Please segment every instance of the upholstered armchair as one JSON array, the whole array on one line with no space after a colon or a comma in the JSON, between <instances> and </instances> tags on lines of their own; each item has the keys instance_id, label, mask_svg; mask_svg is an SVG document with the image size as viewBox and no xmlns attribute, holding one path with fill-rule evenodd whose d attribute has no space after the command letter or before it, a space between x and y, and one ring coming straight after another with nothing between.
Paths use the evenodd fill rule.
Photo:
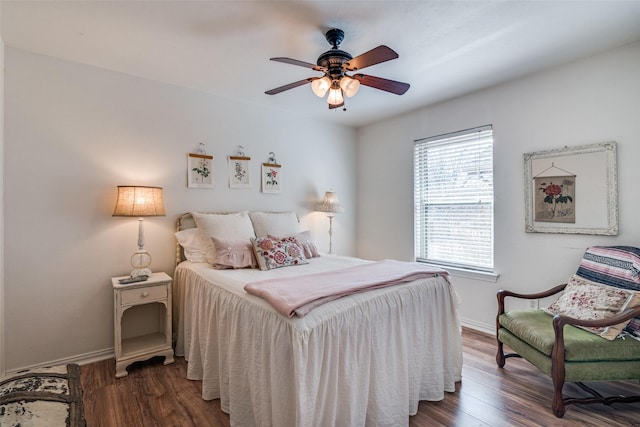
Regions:
<instances>
[{"instance_id":1,"label":"upholstered armchair","mask_svg":"<svg viewBox=\"0 0 640 427\"><path fill-rule=\"evenodd\" d=\"M590 247L585 253L577 272L570 278L569 282L539 293L525 294L502 290L498 291L498 312L496 320L498 346L496 361L499 367L503 368L508 357L522 357L552 378L554 390L552 401L552 411L558 418L563 417L566 405L597 403L603 404L640 402L640 395L626 396L603 396L585 383L589 382L627 380L640 380L640 248L618 246L614 247ZM529 299L545 298L557 294L561 295L554 303L542 310L525 310L505 311L505 301L506 297ZM588 393L589 397L568 397L563 395L563 387L566 382L572 382ZM504 354L503 344L516 352Z\"/></svg>"}]
</instances>

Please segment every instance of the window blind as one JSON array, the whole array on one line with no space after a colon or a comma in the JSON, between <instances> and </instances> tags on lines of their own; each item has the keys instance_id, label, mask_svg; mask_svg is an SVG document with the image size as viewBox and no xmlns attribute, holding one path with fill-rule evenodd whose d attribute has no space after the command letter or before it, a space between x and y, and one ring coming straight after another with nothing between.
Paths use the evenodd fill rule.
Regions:
<instances>
[{"instance_id":1,"label":"window blind","mask_svg":"<svg viewBox=\"0 0 640 427\"><path fill-rule=\"evenodd\" d=\"M417 260L464 268L486 271L493 271L493 138L491 125L415 141L414 150L414 211L415 255Z\"/></svg>"}]
</instances>

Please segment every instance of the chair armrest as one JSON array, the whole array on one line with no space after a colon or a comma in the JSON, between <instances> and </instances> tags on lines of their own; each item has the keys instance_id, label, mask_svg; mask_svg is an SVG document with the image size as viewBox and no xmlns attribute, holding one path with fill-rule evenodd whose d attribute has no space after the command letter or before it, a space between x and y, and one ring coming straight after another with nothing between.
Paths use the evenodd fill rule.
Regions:
<instances>
[{"instance_id":1,"label":"chair armrest","mask_svg":"<svg viewBox=\"0 0 640 427\"><path fill-rule=\"evenodd\" d=\"M567 325L590 327L603 327L615 325L626 321L640 315L640 306L626 310L612 317L606 319L592 320L583 320L561 315L555 315L553 319L554 330L557 336L557 331Z\"/></svg>"},{"instance_id":2,"label":"chair armrest","mask_svg":"<svg viewBox=\"0 0 640 427\"><path fill-rule=\"evenodd\" d=\"M552 351L552 375L553 379L560 378L564 379L565 375L564 356L565 358L564 331L564 326L568 325L592 327L601 327L614 325L625 321L640 315L640 306L632 309L628 309L617 315L607 319L593 320L582 320L560 315L555 315L552 320L555 336L554 345Z\"/></svg>"},{"instance_id":3,"label":"chair armrest","mask_svg":"<svg viewBox=\"0 0 640 427\"><path fill-rule=\"evenodd\" d=\"M523 299L535 299L544 298L555 294L565 289L567 285L566 283L544 291L536 293L532 293L528 294L518 293L502 289L498 291L497 295L498 303L498 316L505 313L504 306L504 302L506 297L513 297Z\"/></svg>"},{"instance_id":4,"label":"chair armrest","mask_svg":"<svg viewBox=\"0 0 640 427\"><path fill-rule=\"evenodd\" d=\"M498 306L498 312L496 318L496 335L500 328L499 319L501 315L505 313L505 304L504 302L506 297L512 297L524 299L537 299L547 297L555 294L565 289L567 285L566 283L544 291L536 293L528 294L518 293L502 289L497 292Z\"/></svg>"}]
</instances>

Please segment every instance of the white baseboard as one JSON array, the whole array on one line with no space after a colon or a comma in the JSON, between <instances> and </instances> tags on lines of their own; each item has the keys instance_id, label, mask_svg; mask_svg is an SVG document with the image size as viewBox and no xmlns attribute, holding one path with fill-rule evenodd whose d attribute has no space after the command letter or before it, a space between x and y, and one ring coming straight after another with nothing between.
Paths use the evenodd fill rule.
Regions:
<instances>
[{"instance_id":1,"label":"white baseboard","mask_svg":"<svg viewBox=\"0 0 640 427\"><path fill-rule=\"evenodd\" d=\"M460 318L461 325L466 327L495 336L495 325L488 325L483 323L468 319Z\"/></svg>"},{"instance_id":2,"label":"white baseboard","mask_svg":"<svg viewBox=\"0 0 640 427\"><path fill-rule=\"evenodd\" d=\"M5 375L11 375L26 369L30 369L74 363L80 365L84 365L108 359L115 358L114 347L87 353L65 358L55 360L30 366L27 366L15 369L8 370Z\"/></svg>"}]
</instances>

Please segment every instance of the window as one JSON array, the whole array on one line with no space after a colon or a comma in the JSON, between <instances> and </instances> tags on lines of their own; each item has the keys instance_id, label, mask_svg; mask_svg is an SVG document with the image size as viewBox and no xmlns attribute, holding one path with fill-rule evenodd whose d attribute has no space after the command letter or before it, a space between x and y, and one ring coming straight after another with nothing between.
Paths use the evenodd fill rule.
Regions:
<instances>
[{"instance_id":1,"label":"window","mask_svg":"<svg viewBox=\"0 0 640 427\"><path fill-rule=\"evenodd\" d=\"M493 145L491 125L415 141L414 152L414 190L415 252L416 260L473 270L493 271Z\"/></svg>"}]
</instances>

